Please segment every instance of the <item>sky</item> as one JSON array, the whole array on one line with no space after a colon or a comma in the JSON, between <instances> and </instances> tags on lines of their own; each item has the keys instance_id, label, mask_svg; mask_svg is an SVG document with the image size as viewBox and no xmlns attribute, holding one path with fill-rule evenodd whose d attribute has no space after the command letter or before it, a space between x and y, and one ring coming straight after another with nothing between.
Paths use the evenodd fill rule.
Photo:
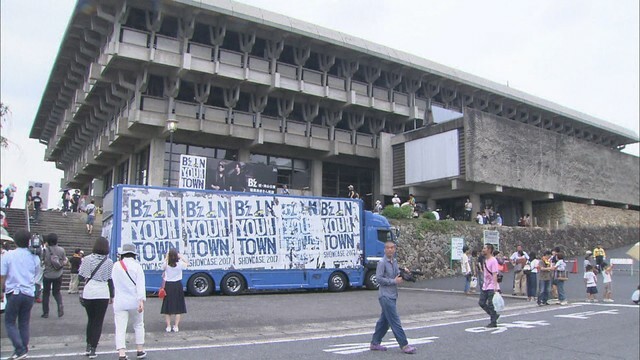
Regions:
<instances>
[{"instance_id":1,"label":"sky","mask_svg":"<svg viewBox=\"0 0 640 360\"><path fill-rule=\"evenodd\" d=\"M594 0L489 0L485 1L467 0L242 0L241 2L326 27L416 55L430 60L528 93L618 125L639 134L639 33L639 2L635 0L618 0L614 2ZM5 186L14 182L18 188L15 206L22 206L28 181L48 182L55 196L63 174L52 163L43 161L45 146L28 137L45 86L75 2L71 0L1 0L0 5L1 16L0 39L0 100L12 110L1 130L10 141L9 147L0 151L0 181ZM636 143L623 151L637 156L639 150ZM57 205L55 200L49 200L50 208Z\"/></svg>"}]
</instances>

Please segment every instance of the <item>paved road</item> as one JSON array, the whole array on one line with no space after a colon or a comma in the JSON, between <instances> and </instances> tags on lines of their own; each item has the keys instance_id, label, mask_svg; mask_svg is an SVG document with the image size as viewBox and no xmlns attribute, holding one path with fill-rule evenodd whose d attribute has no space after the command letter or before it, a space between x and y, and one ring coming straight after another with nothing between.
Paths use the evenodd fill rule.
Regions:
<instances>
[{"instance_id":1,"label":"paved road","mask_svg":"<svg viewBox=\"0 0 640 360\"><path fill-rule=\"evenodd\" d=\"M217 296L202 298L187 297L188 311L179 333L165 334L163 319L159 313L160 301L156 298L149 298L146 311L147 345L150 359L208 359L212 358L251 359L335 358L368 356L378 358L400 356L396 348L384 354L360 352L368 342L379 311L376 292L363 290L352 290L343 293L313 292L254 294L235 297ZM602 348L615 358L638 358L638 307L628 307L631 290L638 285L638 271L632 276L627 273L615 273L616 304L581 304L584 290L581 276L571 277L568 286L571 305L566 307L555 306L539 307L520 298L507 297L508 310L501 319L507 330L496 334L466 331L467 328L481 327L488 321L477 305L477 296L466 296L458 291L446 291L442 289L460 288L462 278L441 279L418 282L400 290L399 311L412 342L419 343L420 353L439 358L484 358L476 353L487 339L492 344L499 344L507 359L510 355L508 351L524 344L531 349L565 348L578 355L563 358L595 359L600 350L585 345L596 337L598 343L609 344ZM75 296L64 294L66 316L42 319L40 306L33 307L31 358L50 358L83 359L85 315ZM114 356L113 317L109 309L99 350L101 358ZM6 337L3 323L0 355L3 359L11 354L11 345ZM616 312L566 318L554 316L589 311L612 310ZM517 321L546 321L550 326L541 323L513 325ZM588 350L579 354L581 344Z\"/></svg>"}]
</instances>

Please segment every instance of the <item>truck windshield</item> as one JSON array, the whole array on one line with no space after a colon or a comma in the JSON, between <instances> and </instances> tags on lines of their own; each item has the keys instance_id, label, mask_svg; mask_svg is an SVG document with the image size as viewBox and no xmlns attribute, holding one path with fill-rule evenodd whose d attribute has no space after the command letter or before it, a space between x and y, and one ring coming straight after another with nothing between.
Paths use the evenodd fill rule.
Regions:
<instances>
[{"instance_id":1,"label":"truck windshield","mask_svg":"<svg viewBox=\"0 0 640 360\"><path fill-rule=\"evenodd\" d=\"M392 232L387 229L380 229L377 231L378 235L378 241L379 241L384 243L388 241L393 241L393 238L391 233Z\"/></svg>"}]
</instances>

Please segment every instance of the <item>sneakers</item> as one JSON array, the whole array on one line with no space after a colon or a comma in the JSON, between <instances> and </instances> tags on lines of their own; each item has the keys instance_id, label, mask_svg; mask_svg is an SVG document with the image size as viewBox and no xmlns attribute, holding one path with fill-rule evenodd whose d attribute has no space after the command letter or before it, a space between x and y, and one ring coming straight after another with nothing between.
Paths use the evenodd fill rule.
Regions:
<instances>
[{"instance_id":1,"label":"sneakers","mask_svg":"<svg viewBox=\"0 0 640 360\"><path fill-rule=\"evenodd\" d=\"M26 352L20 355L16 354L18 353L14 353L7 359L13 360L17 360L26 359L28 355L28 352Z\"/></svg>"},{"instance_id":2,"label":"sneakers","mask_svg":"<svg viewBox=\"0 0 640 360\"><path fill-rule=\"evenodd\" d=\"M173 330L172 329L171 326L167 326L165 329L166 332L169 333Z\"/></svg>"},{"instance_id":3,"label":"sneakers","mask_svg":"<svg viewBox=\"0 0 640 360\"><path fill-rule=\"evenodd\" d=\"M45 313L40 316L43 318L48 318L49 316L49 314L47 313Z\"/></svg>"},{"instance_id":4,"label":"sneakers","mask_svg":"<svg viewBox=\"0 0 640 360\"><path fill-rule=\"evenodd\" d=\"M603 302L607 302L611 303L615 301L612 299L603 299Z\"/></svg>"},{"instance_id":5,"label":"sneakers","mask_svg":"<svg viewBox=\"0 0 640 360\"><path fill-rule=\"evenodd\" d=\"M146 358L147 355L146 351L137 351L136 356L137 359L142 359Z\"/></svg>"},{"instance_id":6,"label":"sneakers","mask_svg":"<svg viewBox=\"0 0 640 360\"><path fill-rule=\"evenodd\" d=\"M410 345L406 345L406 346L402 348L402 352L406 354L415 354L417 350L416 349L416 348Z\"/></svg>"},{"instance_id":7,"label":"sneakers","mask_svg":"<svg viewBox=\"0 0 640 360\"><path fill-rule=\"evenodd\" d=\"M59 306L58 309L58 317L62 317L64 314L64 308L63 306Z\"/></svg>"},{"instance_id":8,"label":"sneakers","mask_svg":"<svg viewBox=\"0 0 640 360\"><path fill-rule=\"evenodd\" d=\"M91 347L88 356L89 359L93 359L97 358L96 349L97 348Z\"/></svg>"},{"instance_id":9,"label":"sneakers","mask_svg":"<svg viewBox=\"0 0 640 360\"><path fill-rule=\"evenodd\" d=\"M568 302L566 301L561 301L560 303L559 301L559 305L564 306L568 304Z\"/></svg>"},{"instance_id":10,"label":"sneakers","mask_svg":"<svg viewBox=\"0 0 640 360\"><path fill-rule=\"evenodd\" d=\"M488 328L496 328L498 327L496 322L490 322L489 324L484 327Z\"/></svg>"},{"instance_id":11,"label":"sneakers","mask_svg":"<svg viewBox=\"0 0 640 360\"><path fill-rule=\"evenodd\" d=\"M126 355L122 356L118 356L120 357L117 359L122 360L129 360L128 356Z\"/></svg>"},{"instance_id":12,"label":"sneakers","mask_svg":"<svg viewBox=\"0 0 640 360\"><path fill-rule=\"evenodd\" d=\"M370 350L373 351L387 351L387 347L384 346L380 344L370 344Z\"/></svg>"},{"instance_id":13,"label":"sneakers","mask_svg":"<svg viewBox=\"0 0 640 360\"><path fill-rule=\"evenodd\" d=\"M176 326L174 325L172 329L174 333L175 332L179 332L179 330L178 326Z\"/></svg>"},{"instance_id":14,"label":"sneakers","mask_svg":"<svg viewBox=\"0 0 640 360\"><path fill-rule=\"evenodd\" d=\"M89 344L87 344L85 354L87 356L89 356L91 352L92 348L93 347Z\"/></svg>"}]
</instances>

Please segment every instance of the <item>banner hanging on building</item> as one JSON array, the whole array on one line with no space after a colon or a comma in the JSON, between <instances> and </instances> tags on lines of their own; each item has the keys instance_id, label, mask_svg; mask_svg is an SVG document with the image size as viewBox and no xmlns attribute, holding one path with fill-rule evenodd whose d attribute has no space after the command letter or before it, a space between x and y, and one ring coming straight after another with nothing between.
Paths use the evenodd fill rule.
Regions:
<instances>
[{"instance_id":1,"label":"banner hanging on building","mask_svg":"<svg viewBox=\"0 0 640 360\"><path fill-rule=\"evenodd\" d=\"M207 189L244 192L276 193L277 169L271 165L248 163L225 160L210 160L206 179Z\"/></svg>"},{"instance_id":2,"label":"banner hanging on building","mask_svg":"<svg viewBox=\"0 0 640 360\"><path fill-rule=\"evenodd\" d=\"M199 156L180 154L180 168L179 187L189 189L198 189L203 190L207 188L205 186L207 169L207 158Z\"/></svg>"}]
</instances>

